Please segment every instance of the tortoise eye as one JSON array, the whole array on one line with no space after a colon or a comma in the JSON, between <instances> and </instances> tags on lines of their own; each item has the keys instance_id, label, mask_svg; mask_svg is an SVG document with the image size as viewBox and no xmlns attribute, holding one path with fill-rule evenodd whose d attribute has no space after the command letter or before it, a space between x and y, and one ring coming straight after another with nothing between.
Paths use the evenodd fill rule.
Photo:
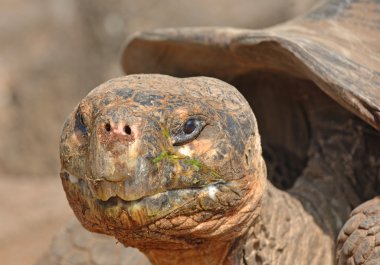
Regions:
<instances>
[{"instance_id":1,"label":"tortoise eye","mask_svg":"<svg viewBox=\"0 0 380 265\"><path fill-rule=\"evenodd\" d=\"M85 124L83 114L79 113L79 116L81 125L85 126Z\"/></svg>"},{"instance_id":2,"label":"tortoise eye","mask_svg":"<svg viewBox=\"0 0 380 265\"><path fill-rule=\"evenodd\" d=\"M81 132L81 133L86 134L87 134L87 127L85 121L85 119L82 113L78 110L76 114L75 121L75 128Z\"/></svg>"},{"instance_id":3,"label":"tortoise eye","mask_svg":"<svg viewBox=\"0 0 380 265\"><path fill-rule=\"evenodd\" d=\"M197 128L197 124L195 120L194 119L190 119L186 121L183 127L183 131L185 134L189 134L193 133L196 128Z\"/></svg>"},{"instance_id":4,"label":"tortoise eye","mask_svg":"<svg viewBox=\"0 0 380 265\"><path fill-rule=\"evenodd\" d=\"M181 127L179 127L173 134L172 132L173 145L177 146L178 145L182 145L187 143L195 139L200 133L206 124L206 122L200 118L190 118L184 122Z\"/></svg>"}]
</instances>

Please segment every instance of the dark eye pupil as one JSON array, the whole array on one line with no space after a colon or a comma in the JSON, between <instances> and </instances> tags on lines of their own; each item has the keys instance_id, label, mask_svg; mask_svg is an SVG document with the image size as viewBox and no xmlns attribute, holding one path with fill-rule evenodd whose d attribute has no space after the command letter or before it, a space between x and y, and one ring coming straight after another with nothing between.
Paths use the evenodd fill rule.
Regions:
<instances>
[{"instance_id":1,"label":"dark eye pupil","mask_svg":"<svg viewBox=\"0 0 380 265\"><path fill-rule=\"evenodd\" d=\"M184 125L184 126L183 130L185 134L191 134L196 128L196 123L194 119L189 119Z\"/></svg>"}]
</instances>

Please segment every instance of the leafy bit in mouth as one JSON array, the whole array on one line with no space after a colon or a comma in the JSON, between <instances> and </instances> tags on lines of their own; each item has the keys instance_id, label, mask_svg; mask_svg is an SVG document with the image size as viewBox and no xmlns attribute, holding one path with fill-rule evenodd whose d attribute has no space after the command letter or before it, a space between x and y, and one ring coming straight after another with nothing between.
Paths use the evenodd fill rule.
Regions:
<instances>
[{"instance_id":1,"label":"leafy bit in mouth","mask_svg":"<svg viewBox=\"0 0 380 265\"><path fill-rule=\"evenodd\" d=\"M166 159L170 162L175 163L173 162L177 162L181 160L187 165L191 165L195 171L202 171L202 173L207 174L212 174L210 175L216 178L220 178L220 176L216 171L216 170L210 168L197 159L186 156L176 154L171 151L163 151L163 152L151 161L155 164L157 164Z\"/></svg>"},{"instance_id":2,"label":"leafy bit in mouth","mask_svg":"<svg viewBox=\"0 0 380 265\"><path fill-rule=\"evenodd\" d=\"M221 180L221 178L219 174L218 174L216 170L210 168L197 159L188 156L176 154L171 146L169 149L163 151L151 161L155 164L158 164L164 160L168 160L169 162L174 163L178 162L182 160L184 164L192 166L193 170L198 172L199 171L200 171L204 174L209 174L213 177L218 179ZM162 131L164 137L171 141L171 137L169 131L165 128L163 128Z\"/></svg>"},{"instance_id":3,"label":"leafy bit in mouth","mask_svg":"<svg viewBox=\"0 0 380 265\"><path fill-rule=\"evenodd\" d=\"M170 134L168 130L164 128L163 130L162 130L165 137L166 138L169 140L171 140Z\"/></svg>"}]
</instances>

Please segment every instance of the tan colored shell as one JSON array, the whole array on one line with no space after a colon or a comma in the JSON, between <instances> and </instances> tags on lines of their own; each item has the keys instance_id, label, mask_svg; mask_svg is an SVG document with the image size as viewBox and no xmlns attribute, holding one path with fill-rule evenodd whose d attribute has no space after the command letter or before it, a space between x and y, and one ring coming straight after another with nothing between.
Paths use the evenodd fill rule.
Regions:
<instances>
[{"instance_id":1,"label":"tan colored shell","mask_svg":"<svg viewBox=\"0 0 380 265\"><path fill-rule=\"evenodd\" d=\"M228 82L237 76L261 69L275 70L313 81L326 93L340 104L363 119L380 131L380 2L375 0L332 0L322 4L308 14L287 23L267 29L259 30L228 28L188 28L155 30L138 33L131 38L122 56L123 69L127 74L138 73L160 73L178 76L206 75L216 77Z\"/></svg>"}]
</instances>

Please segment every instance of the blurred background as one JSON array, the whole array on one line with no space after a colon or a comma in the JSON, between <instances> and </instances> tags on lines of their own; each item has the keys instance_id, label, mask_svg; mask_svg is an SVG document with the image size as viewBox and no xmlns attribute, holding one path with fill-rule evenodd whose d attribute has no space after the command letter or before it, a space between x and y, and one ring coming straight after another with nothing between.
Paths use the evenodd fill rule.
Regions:
<instances>
[{"instance_id":1,"label":"blurred background","mask_svg":"<svg viewBox=\"0 0 380 265\"><path fill-rule=\"evenodd\" d=\"M66 116L75 106L82 97L99 84L109 79L123 74L119 65L119 56L126 39L135 31L155 28L189 26L228 26L250 28L259 28L268 27L289 20L311 9L319 1L315 0L180 0L78 0L0 0L0 258L0 264L34 264L48 248L52 237L72 215L66 201L58 179L59 165L58 147L60 131Z\"/></svg>"}]
</instances>

